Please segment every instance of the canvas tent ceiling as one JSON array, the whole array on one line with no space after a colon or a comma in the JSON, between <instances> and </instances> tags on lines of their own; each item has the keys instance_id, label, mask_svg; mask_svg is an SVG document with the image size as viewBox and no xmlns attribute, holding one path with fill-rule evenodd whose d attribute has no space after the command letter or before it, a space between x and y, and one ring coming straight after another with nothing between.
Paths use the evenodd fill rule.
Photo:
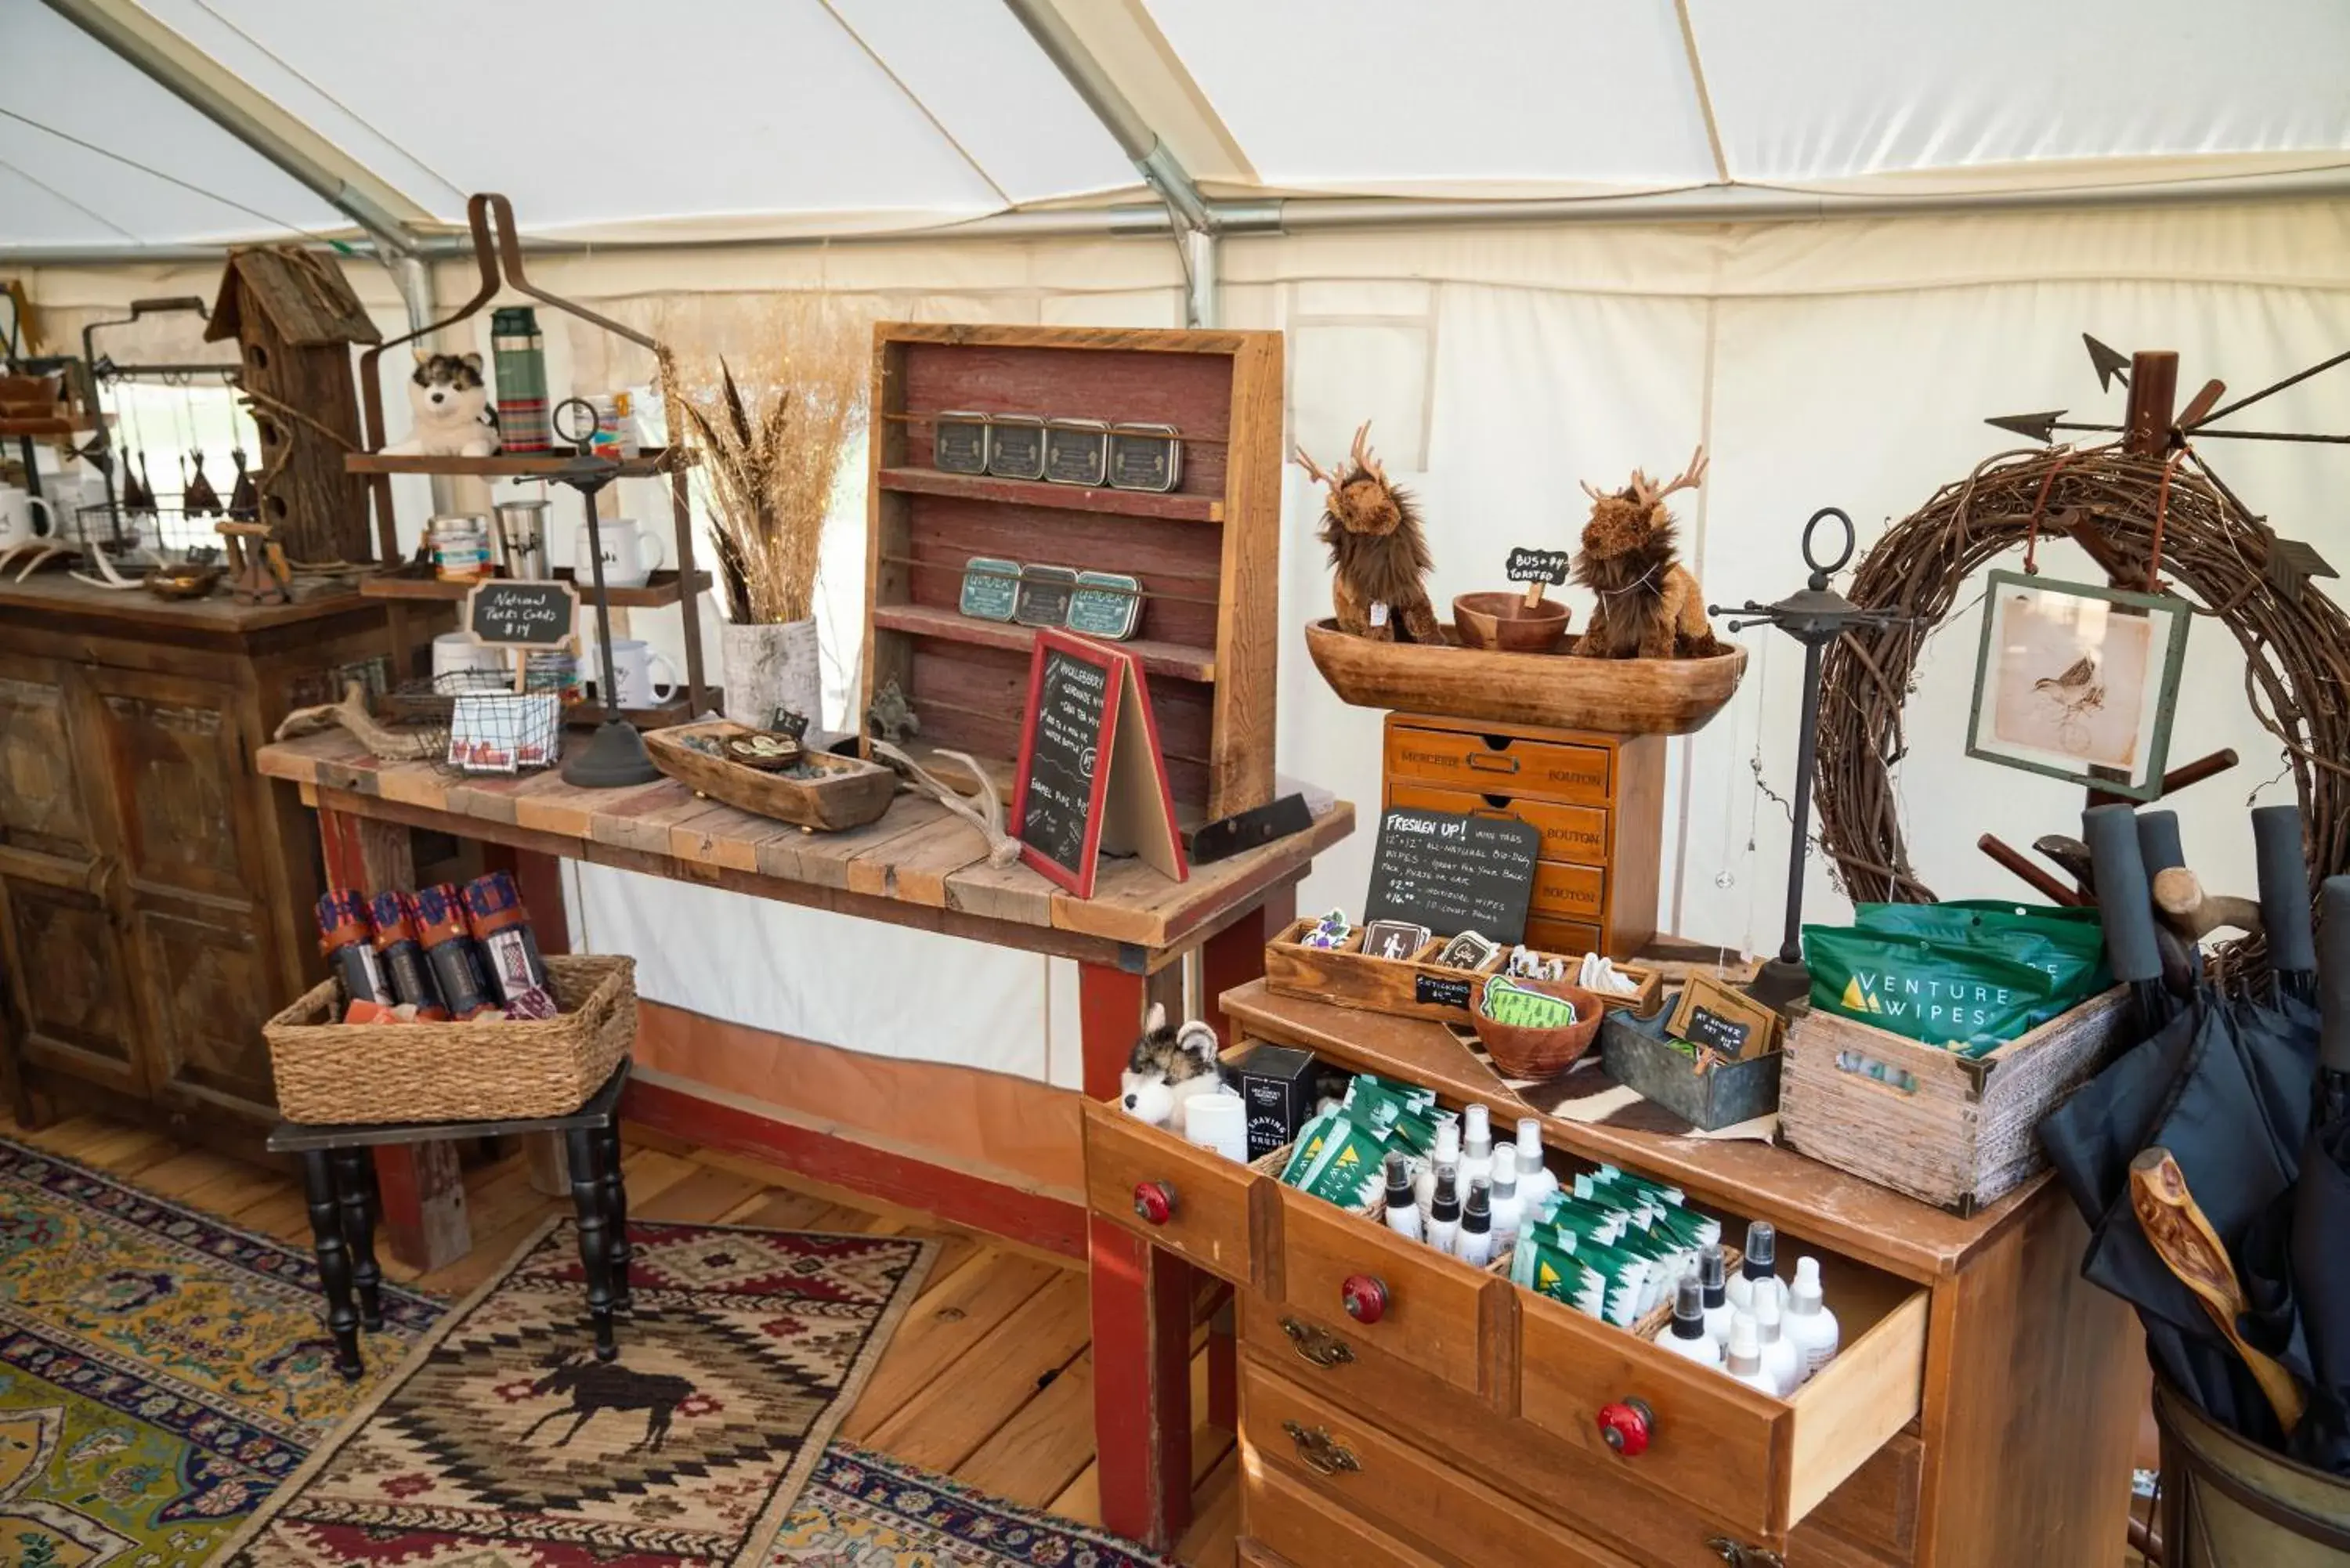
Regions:
<instances>
[{"instance_id":1,"label":"canvas tent ceiling","mask_svg":"<svg viewBox=\"0 0 2350 1568\"><path fill-rule=\"evenodd\" d=\"M1893 6L1852 0L1482 0L1472 16L1427 0L1054 0L1060 16L1204 189L1216 195L1412 194L1482 198L1614 194L1736 185L1835 191L2070 188L2341 167L2350 148L2350 8L2314 1L1981 0L1966 6ZM607 0L415 0L328 5L288 0L89 0L110 14L161 31L395 193L425 227L460 222L466 191L505 190L533 234L584 239L720 239L927 227L1037 206L1132 202L1141 192L1132 164L1001 0L699 0L649 11ZM149 246L348 230L346 218L36 0L0 0L0 248Z\"/></svg>"}]
</instances>

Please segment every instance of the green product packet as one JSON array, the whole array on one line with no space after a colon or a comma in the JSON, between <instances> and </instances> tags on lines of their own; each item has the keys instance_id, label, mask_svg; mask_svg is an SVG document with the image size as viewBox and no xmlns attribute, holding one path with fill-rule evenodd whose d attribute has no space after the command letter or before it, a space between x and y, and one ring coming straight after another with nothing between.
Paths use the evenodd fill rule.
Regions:
<instances>
[{"instance_id":1,"label":"green product packet","mask_svg":"<svg viewBox=\"0 0 2350 1568\"><path fill-rule=\"evenodd\" d=\"M1284 1185L1298 1186L1319 1153L1332 1128L1344 1115L1337 1109L1315 1113L1301 1128L1279 1179Z\"/></svg>"},{"instance_id":2,"label":"green product packet","mask_svg":"<svg viewBox=\"0 0 2350 1568\"><path fill-rule=\"evenodd\" d=\"M2041 967L1965 943L1856 928L1804 926L1804 947L1811 976L1810 1002L1814 1008L1861 1021L1898 1034L1973 1056L1984 1054L2072 1006L2075 999L2059 992L2057 981Z\"/></svg>"},{"instance_id":3,"label":"green product packet","mask_svg":"<svg viewBox=\"0 0 2350 1568\"><path fill-rule=\"evenodd\" d=\"M1521 1245L1513 1255L1513 1281L1523 1287L1568 1305L1587 1316L1600 1318L1606 1304L1607 1284L1596 1271L1582 1263L1565 1251L1538 1242L1532 1246Z\"/></svg>"},{"instance_id":4,"label":"green product packet","mask_svg":"<svg viewBox=\"0 0 2350 1568\"><path fill-rule=\"evenodd\" d=\"M1379 1134L1342 1116L1301 1184L1301 1190L1344 1208L1358 1208L1367 1202L1373 1184L1381 1180L1386 1141Z\"/></svg>"},{"instance_id":5,"label":"green product packet","mask_svg":"<svg viewBox=\"0 0 2350 1568\"><path fill-rule=\"evenodd\" d=\"M1374 1081L1367 1084L1359 1076L1351 1084L1341 1106L1344 1113L1358 1123L1384 1133L1410 1110L1406 1102Z\"/></svg>"},{"instance_id":6,"label":"green product packet","mask_svg":"<svg viewBox=\"0 0 2350 1568\"><path fill-rule=\"evenodd\" d=\"M1433 1108L1437 1097L1434 1091L1420 1085L1386 1079L1371 1073L1358 1073L1349 1085L1348 1096L1350 1100L1357 1085L1382 1092L1413 1108L1419 1109Z\"/></svg>"},{"instance_id":7,"label":"green product packet","mask_svg":"<svg viewBox=\"0 0 2350 1568\"><path fill-rule=\"evenodd\" d=\"M2112 982L2106 964L2102 924L2090 910L2091 920L2050 918L2058 911L2021 905L1993 905L1981 901L1968 905L1861 904L1856 909L1858 927L1961 943L2026 962L2046 971L2056 982L2058 994L2071 997L2070 1005L2107 989Z\"/></svg>"},{"instance_id":8,"label":"green product packet","mask_svg":"<svg viewBox=\"0 0 2350 1568\"><path fill-rule=\"evenodd\" d=\"M1444 1123L1439 1118L1417 1113L1407 1112L1398 1117L1388 1132L1391 1140L1417 1155L1425 1157L1433 1150L1437 1138L1437 1129Z\"/></svg>"}]
</instances>

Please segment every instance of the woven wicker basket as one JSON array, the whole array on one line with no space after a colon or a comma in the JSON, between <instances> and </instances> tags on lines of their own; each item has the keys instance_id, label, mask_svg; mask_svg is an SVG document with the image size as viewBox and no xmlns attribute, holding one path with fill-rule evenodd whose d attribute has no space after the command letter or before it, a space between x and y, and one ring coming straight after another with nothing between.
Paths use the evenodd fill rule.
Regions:
<instances>
[{"instance_id":1,"label":"woven wicker basket","mask_svg":"<svg viewBox=\"0 0 2350 1568\"><path fill-rule=\"evenodd\" d=\"M578 1109L612 1072L634 1042L637 1021L633 958L608 956L552 956L546 960L552 989L563 1011L555 1019L397 1024L346 1024L337 1022L341 1001L338 984L330 979L311 991L265 1025L281 1112L294 1122L338 1125L526 1118L567 1115Z\"/></svg>"}]
</instances>

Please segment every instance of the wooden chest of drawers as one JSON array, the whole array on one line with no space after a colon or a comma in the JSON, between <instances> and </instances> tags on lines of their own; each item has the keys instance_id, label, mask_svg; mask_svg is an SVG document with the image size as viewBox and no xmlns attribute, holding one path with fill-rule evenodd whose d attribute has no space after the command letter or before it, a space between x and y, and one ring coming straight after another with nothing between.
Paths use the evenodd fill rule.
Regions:
<instances>
[{"instance_id":1,"label":"wooden chest of drawers","mask_svg":"<svg viewBox=\"0 0 2350 1568\"><path fill-rule=\"evenodd\" d=\"M1382 806L1506 815L1527 823L1541 833L1540 855L1525 939L1529 946L1569 954L1596 950L1619 959L1630 957L1655 934L1664 790L1665 738L1575 732L1396 713L1386 719Z\"/></svg>"},{"instance_id":2,"label":"wooden chest of drawers","mask_svg":"<svg viewBox=\"0 0 2350 1568\"><path fill-rule=\"evenodd\" d=\"M1611 1158L1678 1184L1731 1227L1762 1217L1780 1226L1782 1261L1818 1256L1845 1332L1839 1357L1787 1401L1762 1396L1636 1339L1097 1104L1086 1108L1089 1199L1098 1218L1235 1285L1243 1560L1296 1565L1552 1563L1585 1567L2001 1568L2100 1563L2118 1554L2141 1360L2126 1313L2076 1278L2082 1231L2055 1191L2040 1186L1961 1221L1779 1149L1547 1123L1545 1135L1560 1168ZM1507 1104L1502 1085L1439 1025L1345 1011L1245 987L1222 1000L1240 1033L1313 1050L1328 1064L1429 1084L1449 1103ZM1610 1405L1642 1410L1647 1445L1629 1454L1604 1441L1598 1413ZM1375 1311L1360 1312L1366 1280L1377 1282ZM1137 1206L1146 1182L1168 1201Z\"/></svg>"}]
</instances>

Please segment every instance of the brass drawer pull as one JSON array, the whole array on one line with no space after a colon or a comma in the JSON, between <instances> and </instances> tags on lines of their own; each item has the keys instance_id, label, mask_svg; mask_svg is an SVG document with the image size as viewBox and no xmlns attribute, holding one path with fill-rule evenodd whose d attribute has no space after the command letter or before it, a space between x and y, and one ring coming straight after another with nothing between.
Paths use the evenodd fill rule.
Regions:
<instances>
[{"instance_id":1,"label":"brass drawer pull","mask_svg":"<svg viewBox=\"0 0 2350 1568\"><path fill-rule=\"evenodd\" d=\"M1732 1568L1784 1568L1784 1561L1780 1554L1763 1548L1742 1544L1728 1537L1714 1537L1708 1541L1707 1545Z\"/></svg>"},{"instance_id":2,"label":"brass drawer pull","mask_svg":"<svg viewBox=\"0 0 2350 1568\"><path fill-rule=\"evenodd\" d=\"M1297 1355L1315 1366L1327 1368L1350 1364L1355 1358L1350 1347L1345 1341L1317 1325L1304 1323L1295 1317L1284 1316L1281 1324Z\"/></svg>"},{"instance_id":3,"label":"brass drawer pull","mask_svg":"<svg viewBox=\"0 0 2350 1568\"><path fill-rule=\"evenodd\" d=\"M1305 1428L1293 1419L1284 1420L1283 1428L1293 1439L1301 1459L1310 1469L1325 1476L1359 1472L1360 1466L1352 1451L1337 1441L1323 1428Z\"/></svg>"},{"instance_id":4,"label":"brass drawer pull","mask_svg":"<svg viewBox=\"0 0 2350 1568\"><path fill-rule=\"evenodd\" d=\"M1508 755L1498 755L1489 753L1470 753L1464 757L1468 767L1473 771L1515 774L1520 771L1521 764L1518 757Z\"/></svg>"}]
</instances>

